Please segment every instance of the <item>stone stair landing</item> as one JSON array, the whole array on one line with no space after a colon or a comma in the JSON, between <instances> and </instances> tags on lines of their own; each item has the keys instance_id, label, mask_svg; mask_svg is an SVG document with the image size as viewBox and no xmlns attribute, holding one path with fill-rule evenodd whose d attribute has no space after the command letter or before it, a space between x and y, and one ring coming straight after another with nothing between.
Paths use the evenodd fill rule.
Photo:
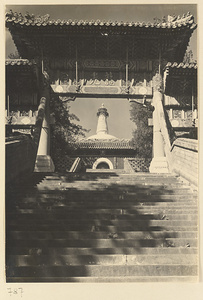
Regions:
<instances>
[{"instance_id":1,"label":"stone stair landing","mask_svg":"<svg viewBox=\"0 0 203 300\"><path fill-rule=\"evenodd\" d=\"M33 187L32 181L22 186L8 188L6 198L6 224L7 228L6 241L6 266L7 282L115 282L198 281L198 225L197 194L176 177L169 174L152 174L146 173L126 174L113 172L93 172L81 174L58 174L54 173L40 178Z\"/></svg>"}]
</instances>

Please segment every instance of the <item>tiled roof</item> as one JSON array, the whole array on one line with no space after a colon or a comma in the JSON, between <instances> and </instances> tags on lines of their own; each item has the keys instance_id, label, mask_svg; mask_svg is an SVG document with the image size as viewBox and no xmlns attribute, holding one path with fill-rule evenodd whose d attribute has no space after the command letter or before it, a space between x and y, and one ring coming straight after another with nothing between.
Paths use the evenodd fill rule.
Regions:
<instances>
[{"instance_id":1,"label":"tiled roof","mask_svg":"<svg viewBox=\"0 0 203 300\"><path fill-rule=\"evenodd\" d=\"M197 82L197 63L193 62L194 63L186 63L168 62L164 69L164 80L165 94L174 97L178 96L176 95L181 95L178 100L181 106L185 106L190 105L191 98L189 97L188 99L188 94L189 96L192 91L192 87L193 87L193 92L196 96L197 92L196 88ZM191 79L192 81L192 86L191 84Z\"/></svg>"},{"instance_id":2,"label":"tiled roof","mask_svg":"<svg viewBox=\"0 0 203 300\"><path fill-rule=\"evenodd\" d=\"M121 140L117 139L119 140L108 140L110 141L104 140L82 140L78 142L78 146L82 149L134 149L131 144L130 140Z\"/></svg>"},{"instance_id":3,"label":"tiled roof","mask_svg":"<svg viewBox=\"0 0 203 300\"><path fill-rule=\"evenodd\" d=\"M13 25L18 24L26 26L36 26L40 27L49 26L84 26L117 27L132 27L155 28L176 28L185 27L189 28L193 30L195 29L197 25L194 21L194 17L188 12L182 16L170 16L165 20L157 20L154 22L131 22L115 21L107 20L109 21L101 20L90 20L92 21L84 20L59 20L61 19L56 20L50 19L50 15L39 16L31 15L28 13L24 16L20 13L14 12L14 14L12 10L6 13L6 23L12 23Z\"/></svg>"},{"instance_id":4,"label":"tiled roof","mask_svg":"<svg viewBox=\"0 0 203 300\"><path fill-rule=\"evenodd\" d=\"M36 65L36 62L32 60L24 59L6 59L5 63L7 67L8 66L29 66Z\"/></svg>"}]
</instances>

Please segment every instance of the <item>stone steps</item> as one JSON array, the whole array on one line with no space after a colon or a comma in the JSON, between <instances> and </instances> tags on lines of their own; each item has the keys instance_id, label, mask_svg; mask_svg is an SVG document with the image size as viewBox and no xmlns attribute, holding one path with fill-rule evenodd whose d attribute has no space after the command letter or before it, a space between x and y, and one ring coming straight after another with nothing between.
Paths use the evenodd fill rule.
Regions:
<instances>
[{"instance_id":1,"label":"stone steps","mask_svg":"<svg viewBox=\"0 0 203 300\"><path fill-rule=\"evenodd\" d=\"M171 204L180 206L185 204L188 205L192 204L197 206L195 198L181 196L175 195L169 195L164 197L162 196L154 196L154 197L149 195L144 198L143 194L142 196L134 195L136 196L129 195L129 199L126 200L127 196L123 197L122 196L112 199L108 196L105 200L95 196L95 199L89 198L83 200L79 198L71 199L69 194L66 198L60 198L60 193L58 199L50 197L51 198L45 197L37 198L37 199L25 198L23 202L16 199L15 202L14 200L15 205L23 206L30 205L36 206L43 203L47 205L49 203L57 205L57 204L76 205L76 204L81 205L83 204L88 205L94 205L95 208L97 204L98 205L103 205L110 206L115 205L119 206L126 205L134 205L143 203L144 204L152 204L150 205L158 204L156 205L166 202L166 204L170 203Z\"/></svg>"},{"instance_id":2,"label":"stone steps","mask_svg":"<svg viewBox=\"0 0 203 300\"><path fill-rule=\"evenodd\" d=\"M16 205L15 209L42 209L47 208L51 206L53 210L60 209L62 206L64 209L67 207L71 210L77 209L80 210L83 208L86 209L91 209L92 211L98 209L126 209L124 210L131 209L140 209L140 207L145 208L163 209L167 207L169 208L169 203L171 209L188 209L186 208L196 209L197 207L195 200L187 201L180 201L178 202L170 200L165 200L160 199L157 201L148 201L148 199L144 200L136 200L136 198L134 202L124 201L123 202L119 201L112 202L108 201L104 202L100 201L100 202L95 200L94 202L85 201L79 202L81 201L51 201L53 200L47 201L36 201L35 203L31 202L19 203L20 202L14 203Z\"/></svg>"},{"instance_id":3,"label":"stone steps","mask_svg":"<svg viewBox=\"0 0 203 300\"><path fill-rule=\"evenodd\" d=\"M197 282L197 276L182 276L178 275L179 276L129 276L107 277L109 276L101 277L95 277L97 276L91 277L87 276L83 277L48 277L50 276L44 277L39 277L41 276L35 277L7 277L7 282L24 282L31 283L36 282L40 283L47 282L52 282L57 283L55 282L84 283L119 283L134 282L132 283L139 282L141 283L146 282L176 282L174 283L183 282Z\"/></svg>"},{"instance_id":4,"label":"stone steps","mask_svg":"<svg viewBox=\"0 0 203 300\"><path fill-rule=\"evenodd\" d=\"M133 177L129 178L122 178L118 177L113 179L103 178L93 180L89 180L89 183L93 184L98 182L100 183L109 185L114 184L123 184L143 186L151 186L149 185L158 186L164 186L170 185L177 187L183 186L181 187L190 188L186 185L182 185L184 184L180 181L176 181L178 180L173 178L165 179L161 179L161 177L158 181L151 178L137 178ZM66 186L73 184L78 184L82 182L82 180L75 180L68 182L67 179L49 180L45 179L47 180L40 183L36 185L39 186L46 186L50 185L59 186L59 185Z\"/></svg>"},{"instance_id":5,"label":"stone steps","mask_svg":"<svg viewBox=\"0 0 203 300\"><path fill-rule=\"evenodd\" d=\"M26 277L45 277L49 276L58 277L62 277L66 276L71 277L84 277L88 276L93 277L114 277L119 276L123 277L128 276L174 276L178 276L183 273L186 276L198 276L198 269L196 265L182 265L178 264L176 265L107 265L100 265L102 266L94 265L65 266L47 266L46 268L43 266L33 266L27 267L21 266L9 268L7 270L7 276L9 277L15 274L18 278L19 276Z\"/></svg>"},{"instance_id":6,"label":"stone steps","mask_svg":"<svg viewBox=\"0 0 203 300\"><path fill-rule=\"evenodd\" d=\"M196 206L186 205L188 206L185 205L183 210L182 206L175 206L177 207L171 209L164 206L165 207L155 206L148 206L150 205L146 206L136 207L136 209L121 209L106 208L102 209L92 208L91 212L95 214L96 215L113 215L135 215L140 213L143 214L162 214L183 215L188 215L190 212L192 215L198 213L198 210ZM19 214L19 215L28 214L29 216L34 215L41 215L45 213L45 211L47 215L47 207L38 207L38 209L36 208L32 209L28 208L15 208L9 211L7 215L7 217L11 216L13 218ZM69 214L73 214L84 215L89 214L89 209L73 208L70 211L70 208L58 206L53 207L53 205L51 211L52 216L59 215L62 217L65 215L66 216Z\"/></svg>"},{"instance_id":7,"label":"stone steps","mask_svg":"<svg viewBox=\"0 0 203 300\"><path fill-rule=\"evenodd\" d=\"M9 259L10 259L9 264L13 265L28 266L41 266L39 265L48 266L65 266L69 265L73 266L77 266L82 264L87 265L141 265L154 265L161 264L165 265L178 264L183 265L187 262L188 265L196 265L196 254L185 254L184 256L180 254L172 254L168 257L164 255L146 255L142 254L134 255L114 254L110 255L59 255L53 259L53 258L46 255L11 255Z\"/></svg>"},{"instance_id":8,"label":"stone steps","mask_svg":"<svg viewBox=\"0 0 203 300\"><path fill-rule=\"evenodd\" d=\"M142 215L138 216L136 216L135 219L128 219L122 220L124 219L117 220L119 219L88 219L90 218L84 219L58 219L54 220L56 226L57 225L67 225L73 226L78 224L82 227L83 226L121 226L119 227L132 226L130 227L142 225L144 228L146 225L157 226L196 226L198 225L198 221L197 219L189 220L178 220L162 219L164 220L158 219L146 218ZM17 219L10 219L9 224L11 225L15 225L17 221L18 225L21 225L25 224L28 225L50 225L53 223L53 219L36 219L38 220L26 219L19 218Z\"/></svg>"},{"instance_id":9,"label":"stone steps","mask_svg":"<svg viewBox=\"0 0 203 300\"><path fill-rule=\"evenodd\" d=\"M138 211L131 214L124 213L116 214L94 213L94 211L88 212L85 213L81 211L73 213L73 212L68 211L66 212L59 212L49 213L41 212L33 213L35 212L27 213L19 213L19 212L7 214L7 219L11 219L13 220L18 218L19 222L25 221L29 221L33 220L41 221L42 217L47 220L50 221L57 219L59 216L61 221L70 220L68 221L74 220L78 217L81 221L92 220L96 219L97 220L129 220L133 221L138 220L144 220L148 221L153 220L179 220L184 221L182 220L190 221L197 220L197 215L196 217L197 212L188 214L177 214L179 213L173 214L167 213L167 214L152 212L154 213L138 212Z\"/></svg>"},{"instance_id":10,"label":"stone steps","mask_svg":"<svg viewBox=\"0 0 203 300\"><path fill-rule=\"evenodd\" d=\"M27 240L32 239L30 240L37 239L46 239L44 240L51 239L88 239L86 238L95 239L114 238L133 239L142 239L147 238L145 239L156 238L182 238L197 239L198 235L197 231L186 231L188 232L180 231L154 231L150 232L146 231L129 231L123 232L109 233L105 231L93 232L68 231L55 231L49 232L40 230L42 231L35 231L30 235L28 231L13 231L7 234L9 237L15 239L23 239Z\"/></svg>"},{"instance_id":11,"label":"stone steps","mask_svg":"<svg viewBox=\"0 0 203 300\"><path fill-rule=\"evenodd\" d=\"M64 173L51 174L47 174L46 178L49 179L56 179L60 178L73 179L79 178L80 179L86 179L91 178L89 179L98 178L113 178L118 177L123 178L121 177L126 177L133 178L131 177L150 178L154 178L152 179L161 178L178 178L178 176L169 173L165 174L155 173L142 172L128 173L125 172L121 174L117 173L117 171L115 168L113 171L106 173L108 174L103 173L100 171L95 172L94 174L86 172L82 174L77 173L73 174L69 173L64 174Z\"/></svg>"},{"instance_id":12,"label":"stone steps","mask_svg":"<svg viewBox=\"0 0 203 300\"><path fill-rule=\"evenodd\" d=\"M153 239L154 238L148 239L132 239L110 238L106 237L105 239L99 238L101 239L89 239L91 238L77 240L75 239L53 239L55 240L50 239L44 240L40 239L32 240L16 239L12 239L12 242L7 243L8 247L23 247L27 246L31 248L33 247L42 248L46 242L46 247L63 247L92 248L90 247L97 248L111 248L120 247L118 248L125 247L157 247L197 247L198 240L193 238L194 239L184 238L165 238L157 239L159 238Z\"/></svg>"},{"instance_id":13,"label":"stone steps","mask_svg":"<svg viewBox=\"0 0 203 300\"><path fill-rule=\"evenodd\" d=\"M143 200L144 199L152 199L150 200L158 199L162 199L171 200L169 199L178 200L185 200L185 201L189 200L196 199L196 196L191 193L187 192L187 195L184 190L177 194L175 191L167 193L166 190L161 192L152 191L148 189L145 189L139 192L135 189L134 193L129 191L126 194L125 192L119 193L113 192L109 190L107 191L83 191L65 190L64 191L58 190L55 191L51 190L44 190L38 191L36 195L32 192L32 195L23 195L25 201L44 200L49 199L53 200L55 199L64 201L68 199L74 201L72 200L83 201L92 201L97 199L101 201L106 201L107 199L112 202L118 200L133 201L137 199ZM19 197L16 191L15 196L15 201L20 201L22 196L20 193Z\"/></svg>"},{"instance_id":14,"label":"stone steps","mask_svg":"<svg viewBox=\"0 0 203 300\"><path fill-rule=\"evenodd\" d=\"M109 174L113 173L120 174L125 174L125 170L123 169L113 169L115 170L109 169L99 169L99 174L108 173L106 174L111 173ZM98 169L86 169L86 172L91 174L94 173L98 173Z\"/></svg>"},{"instance_id":15,"label":"stone steps","mask_svg":"<svg viewBox=\"0 0 203 300\"><path fill-rule=\"evenodd\" d=\"M198 220L197 195L189 186L182 184L178 178L170 174L150 174L146 173L126 174L119 172L101 172L96 171L84 174L52 174L38 178L35 173L34 187L28 181L25 187L12 187L7 193L7 202L6 223L7 227L6 242L6 261L7 282L111 282L188 281L196 281L198 277Z\"/></svg>"},{"instance_id":16,"label":"stone steps","mask_svg":"<svg viewBox=\"0 0 203 300\"><path fill-rule=\"evenodd\" d=\"M166 230L173 231L171 230L180 231L197 231L198 227L197 225L193 226L189 224L184 225L177 225L174 229L174 224L165 224L165 227L158 225L146 225L142 223L132 226L128 225L124 226L116 226L112 225L100 226L91 225L82 226L79 224L69 224L71 225L63 224L54 224L52 221L52 224L42 224L44 225L32 224L29 225L25 224L19 224L17 228L21 231L24 230L32 232L33 231L37 231L41 230L48 231L58 231L60 230L79 231L83 232L88 231L93 231L91 232L98 231L105 231L109 232L126 231L141 231L139 230L148 231L168 231ZM12 225L8 225L8 230L11 231L16 230L16 224Z\"/></svg>"},{"instance_id":17,"label":"stone steps","mask_svg":"<svg viewBox=\"0 0 203 300\"><path fill-rule=\"evenodd\" d=\"M189 194L190 190L191 189L183 188L175 188L175 192L171 189L167 188L155 189L152 190L152 186L150 191L149 192L150 187L143 187L145 188L137 187L137 188L133 186L132 187L126 186L120 186L118 189L116 186L117 192L117 193L120 192L124 193L133 191L133 195L141 195L146 192L146 195L175 195L184 195L188 192ZM68 192L72 189L77 188L78 192L85 191L95 191L99 188L101 189L100 193L105 190L108 189L108 193L115 193L115 185L110 187L105 185L105 183L103 186L99 183L93 185L92 183L91 187L86 188L88 187L84 186L80 183L79 182L78 186L74 185L66 187L65 186L63 191L63 185L62 187L58 186L54 189L54 185L50 191L48 185L40 186L38 190L42 193L50 194L60 189L62 193L66 191ZM99 193L98 190L97 193Z\"/></svg>"},{"instance_id":18,"label":"stone steps","mask_svg":"<svg viewBox=\"0 0 203 300\"><path fill-rule=\"evenodd\" d=\"M171 179L164 180L163 179L158 181L156 180L138 179L140 178L135 179L133 178L122 180L123 179L118 180L118 179L111 180L104 178L106 179L91 181L90 179L89 182L91 184L95 184L99 183L104 184L108 186L110 186L113 184L122 184L120 185L129 184L127 185L132 186L136 185L138 187L151 187L153 186L161 188L162 187L164 188L170 185L172 187L183 187L181 188L189 189L188 185L183 185L181 182L177 182L177 180ZM45 187L51 186L50 185L58 187L59 186L63 187L70 186L73 184L77 185L81 183L83 181L76 181L78 180L69 183L62 180L52 180L54 181L49 180L41 183L36 186Z\"/></svg>"},{"instance_id":19,"label":"stone steps","mask_svg":"<svg viewBox=\"0 0 203 300\"><path fill-rule=\"evenodd\" d=\"M90 247L92 248L60 247L40 247L42 248L36 247L17 247L12 246L7 248L9 252L8 264L10 260L10 255L38 255L36 256L45 255L50 256L55 258L59 255L112 255L116 254L127 255L160 255L169 256L173 254L179 255L180 254L184 256L187 254L193 254L198 255L198 251L197 247L142 247L144 248L136 247L130 247L100 248L96 248Z\"/></svg>"},{"instance_id":20,"label":"stone steps","mask_svg":"<svg viewBox=\"0 0 203 300\"><path fill-rule=\"evenodd\" d=\"M87 210L91 210L91 212L96 214L98 211L100 209L103 211L108 211L114 214L118 213L119 210L121 214L125 214L127 211L136 214L149 212L149 213L153 212L157 213L168 212L168 208L169 202L163 203L165 202L159 203L161 204L155 203L153 206L153 203L138 203L135 205L130 205L126 204L120 205L101 205L101 209L98 205L76 205L70 205L69 209L67 208L68 204L57 204L53 205L50 201L50 203L40 203L37 205L39 213L62 213L62 215L67 212L68 213L73 212L77 212L80 214L82 209ZM193 211L197 210L197 206L195 205L182 204L181 206L176 203L170 202L170 207L171 207L170 211L176 211L180 208L180 214L190 212L190 208ZM17 205L15 209L11 209L11 212L16 213L14 212L36 211L36 206L32 205L26 205L25 209L22 205Z\"/></svg>"},{"instance_id":21,"label":"stone steps","mask_svg":"<svg viewBox=\"0 0 203 300\"><path fill-rule=\"evenodd\" d=\"M72 200L77 200L77 201L81 200L85 201L92 200L96 198L99 200L103 200L107 199L112 200L127 200L132 201L139 197L140 200L149 199L162 199L171 200L169 199L178 200L189 200L196 199L196 196L195 196L187 190L185 191L181 189L172 191L167 191L163 189L161 191L149 189L144 189L140 191L135 189L134 187L134 191L130 191L126 192L122 188L122 192L116 192L112 190L108 189L108 191L104 190L98 191L89 190L89 191L82 190L82 191L77 190L75 193L74 189L58 190L49 190L45 189L38 191L32 192L31 196L24 194L25 200L34 200L34 198L39 199L45 199L50 197L50 199L58 199L65 200L69 198L67 197L73 196ZM12 198L16 201L20 200L22 196L21 193L19 196L16 192L14 197ZM58 194L56 197L56 192ZM85 195L85 200L83 199Z\"/></svg>"}]
</instances>

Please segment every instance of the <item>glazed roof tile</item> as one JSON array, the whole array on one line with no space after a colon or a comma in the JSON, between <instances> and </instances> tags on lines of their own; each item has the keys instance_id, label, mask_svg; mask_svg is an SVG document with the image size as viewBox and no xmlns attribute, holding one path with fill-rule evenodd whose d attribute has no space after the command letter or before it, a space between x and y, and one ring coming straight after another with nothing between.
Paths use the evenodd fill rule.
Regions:
<instances>
[{"instance_id":1,"label":"glazed roof tile","mask_svg":"<svg viewBox=\"0 0 203 300\"><path fill-rule=\"evenodd\" d=\"M197 25L194 21L194 17L188 12L182 16L168 16L167 20L157 20L153 22L131 22L115 21L107 20L109 21L101 20L90 20L92 21L84 20L60 20L62 19L55 20L53 19L51 20L49 15L39 16L31 15L28 13L24 16L20 13L14 12L11 10L6 13L6 23L18 24L22 25L31 26L86 26L104 26L115 27L113 26L122 27L127 27L160 28L174 28L187 27L193 30L195 29Z\"/></svg>"},{"instance_id":2,"label":"glazed roof tile","mask_svg":"<svg viewBox=\"0 0 203 300\"><path fill-rule=\"evenodd\" d=\"M178 69L197 69L197 63L193 62L194 63L186 63L180 62L182 63L172 62L168 62L166 66L165 65L165 69L169 68Z\"/></svg>"},{"instance_id":3,"label":"glazed roof tile","mask_svg":"<svg viewBox=\"0 0 203 300\"><path fill-rule=\"evenodd\" d=\"M82 140L78 142L79 147L84 149L134 149L131 144L130 140L122 140L116 139L118 140Z\"/></svg>"}]
</instances>

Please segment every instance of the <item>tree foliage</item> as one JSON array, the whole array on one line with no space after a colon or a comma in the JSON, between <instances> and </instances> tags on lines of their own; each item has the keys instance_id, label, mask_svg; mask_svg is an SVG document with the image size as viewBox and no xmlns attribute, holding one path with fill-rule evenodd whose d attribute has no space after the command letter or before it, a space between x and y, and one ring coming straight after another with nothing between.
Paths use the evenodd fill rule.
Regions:
<instances>
[{"instance_id":1,"label":"tree foliage","mask_svg":"<svg viewBox=\"0 0 203 300\"><path fill-rule=\"evenodd\" d=\"M69 154L77 148L76 143L80 137L85 137L85 135L88 131L78 124L75 123L80 121L76 115L70 113L70 107L67 103L63 103L59 98L60 97L52 96L50 104L50 112L53 119L54 117L54 125L51 126L52 151L54 156L63 155Z\"/></svg>"},{"instance_id":2,"label":"tree foliage","mask_svg":"<svg viewBox=\"0 0 203 300\"><path fill-rule=\"evenodd\" d=\"M136 129L134 130L133 135L132 141L134 146L137 151L136 152L136 156L140 158L151 158L152 156L153 135L153 130L151 126L149 128L148 123L148 118L152 118L152 111L150 110L146 107L140 104L136 103L131 103L131 107L130 111L131 119L136 125Z\"/></svg>"},{"instance_id":3,"label":"tree foliage","mask_svg":"<svg viewBox=\"0 0 203 300\"><path fill-rule=\"evenodd\" d=\"M9 59L20 59L20 55L17 50L13 53L10 53L8 56Z\"/></svg>"},{"instance_id":4,"label":"tree foliage","mask_svg":"<svg viewBox=\"0 0 203 300\"><path fill-rule=\"evenodd\" d=\"M194 58L193 51L191 50L187 50L185 53L185 55L183 61L185 63L195 63L198 61L194 60Z\"/></svg>"}]
</instances>

